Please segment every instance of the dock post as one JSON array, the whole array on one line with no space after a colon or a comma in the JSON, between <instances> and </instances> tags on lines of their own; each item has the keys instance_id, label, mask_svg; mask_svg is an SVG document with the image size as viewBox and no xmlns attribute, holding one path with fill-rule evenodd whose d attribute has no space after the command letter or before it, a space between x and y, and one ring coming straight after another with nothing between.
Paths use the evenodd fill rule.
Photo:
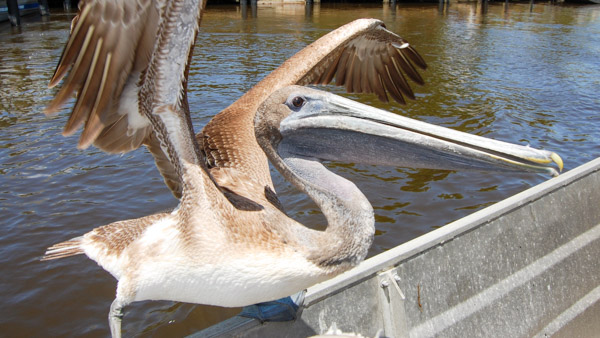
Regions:
<instances>
[{"instance_id":1,"label":"dock post","mask_svg":"<svg viewBox=\"0 0 600 338\"><path fill-rule=\"evenodd\" d=\"M449 0L439 0L438 5L438 11L441 13L443 13L445 9L447 9L450 3Z\"/></svg>"},{"instance_id":2,"label":"dock post","mask_svg":"<svg viewBox=\"0 0 600 338\"><path fill-rule=\"evenodd\" d=\"M248 4L247 0L240 0L240 4L241 14L243 19L247 19L248 17L248 13L247 15L248 9Z\"/></svg>"},{"instance_id":3,"label":"dock post","mask_svg":"<svg viewBox=\"0 0 600 338\"><path fill-rule=\"evenodd\" d=\"M20 14L18 5L17 0L7 0L8 17L11 24L11 25L16 26L20 26L21 22L20 21Z\"/></svg>"},{"instance_id":4,"label":"dock post","mask_svg":"<svg viewBox=\"0 0 600 338\"><path fill-rule=\"evenodd\" d=\"M63 7L65 11L70 11L72 7L71 2L71 0L64 0L63 3Z\"/></svg>"},{"instance_id":5,"label":"dock post","mask_svg":"<svg viewBox=\"0 0 600 338\"><path fill-rule=\"evenodd\" d=\"M48 16L50 13L48 4L48 0L38 0L39 5L40 13L42 16Z\"/></svg>"},{"instance_id":6,"label":"dock post","mask_svg":"<svg viewBox=\"0 0 600 338\"><path fill-rule=\"evenodd\" d=\"M313 4L314 4L313 0L306 0L305 3L305 18L311 18L313 15Z\"/></svg>"},{"instance_id":7,"label":"dock post","mask_svg":"<svg viewBox=\"0 0 600 338\"><path fill-rule=\"evenodd\" d=\"M251 14L252 18L257 18L257 0L250 0Z\"/></svg>"}]
</instances>

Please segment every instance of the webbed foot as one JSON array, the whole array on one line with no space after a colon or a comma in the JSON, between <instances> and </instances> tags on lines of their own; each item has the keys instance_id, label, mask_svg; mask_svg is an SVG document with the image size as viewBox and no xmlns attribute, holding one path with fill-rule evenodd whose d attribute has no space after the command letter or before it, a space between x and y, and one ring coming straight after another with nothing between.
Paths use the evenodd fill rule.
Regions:
<instances>
[{"instance_id":1,"label":"webbed foot","mask_svg":"<svg viewBox=\"0 0 600 338\"><path fill-rule=\"evenodd\" d=\"M272 301L259 303L244 307L239 315L239 316L256 319L262 323L271 321L272 322L279 322L295 320L299 316L301 307L302 307L306 290L287 297Z\"/></svg>"}]
</instances>

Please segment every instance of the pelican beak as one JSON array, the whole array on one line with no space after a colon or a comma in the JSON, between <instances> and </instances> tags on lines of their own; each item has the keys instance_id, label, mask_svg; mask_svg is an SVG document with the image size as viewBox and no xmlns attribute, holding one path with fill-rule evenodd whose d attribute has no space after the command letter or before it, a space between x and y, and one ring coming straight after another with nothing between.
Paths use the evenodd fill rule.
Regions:
<instances>
[{"instance_id":1,"label":"pelican beak","mask_svg":"<svg viewBox=\"0 0 600 338\"><path fill-rule=\"evenodd\" d=\"M562 171L563 162L559 155L553 152L499 141L438 126L408 118L366 105L326 92L306 88L297 94L302 95L305 100L304 105L281 121L279 128L282 138L278 146L288 153L325 160L418 168L461 170L467 169L505 171L521 171L540 172L558 175L558 171Z\"/></svg>"}]
</instances>

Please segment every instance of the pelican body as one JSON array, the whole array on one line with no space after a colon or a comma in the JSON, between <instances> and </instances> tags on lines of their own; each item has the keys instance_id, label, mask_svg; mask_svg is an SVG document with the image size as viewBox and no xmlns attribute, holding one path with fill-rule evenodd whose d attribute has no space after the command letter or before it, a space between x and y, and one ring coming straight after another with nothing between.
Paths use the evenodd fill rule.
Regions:
<instances>
[{"instance_id":1,"label":"pelican body","mask_svg":"<svg viewBox=\"0 0 600 338\"><path fill-rule=\"evenodd\" d=\"M415 67L425 68L425 62L405 40L387 30L379 20L360 19L329 33L295 55L233 104L213 118L198 136L193 134L186 94L187 71L204 3L196 0L81 0L70 38L50 85L56 85L70 68L69 76L45 113L54 113L74 91L79 96L64 132L68 135L84 124L78 147L94 145L108 152L126 152L146 144L166 182L180 202L174 211L109 224L48 248L43 261L85 253L118 280L116 297L111 306L109 320L112 336L120 337L122 308L131 302L145 300L168 300L233 307L243 306L288 296L358 265L365 257L375 235L373 208L360 190L351 182L329 171L321 162L327 160L400 166L488 170L519 170L556 174L553 163L562 168L560 157L554 153L500 142L412 120L325 92L297 85L335 83L346 86L348 91L374 93L385 102L389 95L398 102L414 96L403 74L417 83L423 82ZM267 158L283 176L316 202L327 220L326 231L311 230L287 216L278 201L268 171Z\"/></svg>"}]
</instances>

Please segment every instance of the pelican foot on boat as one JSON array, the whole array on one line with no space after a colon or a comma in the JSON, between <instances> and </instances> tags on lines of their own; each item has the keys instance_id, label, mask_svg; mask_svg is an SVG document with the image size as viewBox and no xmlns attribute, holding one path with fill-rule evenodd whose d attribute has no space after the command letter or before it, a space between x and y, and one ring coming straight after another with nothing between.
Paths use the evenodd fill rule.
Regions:
<instances>
[{"instance_id":1,"label":"pelican foot on boat","mask_svg":"<svg viewBox=\"0 0 600 338\"><path fill-rule=\"evenodd\" d=\"M299 315L304 301L304 297L306 293L306 289L292 296L290 296L273 301L259 303L244 307L239 315L243 317L255 319L262 323L267 322L279 322L295 320Z\"/></svg>"}]
</instances>

